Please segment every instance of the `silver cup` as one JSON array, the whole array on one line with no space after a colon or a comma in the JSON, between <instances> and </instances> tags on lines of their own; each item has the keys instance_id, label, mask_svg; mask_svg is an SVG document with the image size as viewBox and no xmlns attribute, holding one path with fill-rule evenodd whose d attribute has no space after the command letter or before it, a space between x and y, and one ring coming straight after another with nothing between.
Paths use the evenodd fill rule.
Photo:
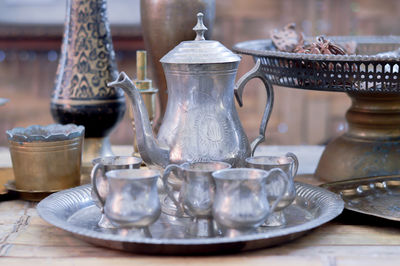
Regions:
<instances>
[{"instance_id":1,"label":"silver cup","mask_svg":"<svg viewBox=\"0 0 400 266\"><path fill-rule=\"evenodd\" d=\"M288 178L284 172L280 169L273 169L269 171L249 168L236 168L232 169L226 169L217 171L212 174L216 183L216 193L212 210L214 218L218 224L224 227L241 231L251 230L261 225L274 210L283 197L287 188ZM266 187L268 182L276 182L279 186L279 196L271 202L268 196L268 191ZM273 181L268 179L275 179Z\"/></svg>"},{"instance_id":2,"label":"silver cup","mask_svg":"<svg viewBox=\"0 0 400 266\"><path fill-rule=\"evenodd\" d=\"M294 182L294 178L297 174L299 163L296 155L290 152L283 156L260 156L250 157L246 159L246 166L251 168L255 168L269 171L270 169L278 168L285 172L289 178L289 182L285 193L282 199L276 208L274 213L268 217L267 222L263 225L270 226L281 226L286 224L286 220L284 214L282 210L290 205L294 200L296 196L296 192ZM277 197L277 193L274 185L267 185L268 192L268 196L272 198Z\"/></svg>"},{"instance_id":3,"label":"silver cup","mask_svg":"<svg viewBox=\"0 0 400 266\"><path fill-rule=\"evenodd\" d=\"M113 170L106 173L107 180L109 187L109 191L106 197L105 201L99 196L99 192L97 186L93 186L94 193L98 195L100 203L104 209L104 213L111 223L118 228L129 228L133 227L140 228L146 228L157 220L161 214L161 210L157 187L157 181L160 176L159 170L135 169L123 169L121 170Z\"/></svg>"},{"instance_id":4,"label":"silver cup","mask_svg":"<svg viewBox=\"0 0 400 266\"><path fill-rule=\"evenodd\" d=\"M202 237L205 236L210 236L213 234L212 209L215 191L215 184L212 176L212 172L223 169L230 168L230 164L223 162L211 162L200 162L184 163L180 165L171 164L166 168L162 179L163 181L165 191L170 199L176 207L177 210L175 216L182 217L185 213L194 220L187 229L190 234ZM174 193L174 190L169 187L168 177L170 176L171 172L174 172L175 176L182 181L182 184L179 193Z\"/></svg>"},{"instance_id":5,"label":"silver cup","mask_svg":"<svg viewBox=\"0 0 400 266\"><path fill-rule=\"evenodd\" d=\"M108 194L109 187L105 173L112 170L123 169L138 169L142 163L142 159L138 157L130 156L111 156L107 157L97 158L92 161L93 167L91 174L91 178L92 186L96 186L98 192L98 196L92 188L91 195L93 200L96 205L101 208L102 214L98 225L103 228L114 228L114 227L107 218L104 213L100 199L104 202Z\"/></svg>"}]
</instances>

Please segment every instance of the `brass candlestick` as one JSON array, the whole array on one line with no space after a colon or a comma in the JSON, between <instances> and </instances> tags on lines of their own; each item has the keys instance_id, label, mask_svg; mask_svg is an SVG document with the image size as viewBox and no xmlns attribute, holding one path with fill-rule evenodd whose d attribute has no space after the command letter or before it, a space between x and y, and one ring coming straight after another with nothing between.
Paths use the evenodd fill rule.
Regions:
<instances>
[{"instance_id":1,"label":"brass candlestick","mask_svg":"<svg viewBox=\"0 0 400 266\"><path fill-rule=\"evenodd\" d=\"M152 80L147 79L147 52L143 50L140 50L136 52L137 57L136 61L137 65L137 79L134 80L134 82L138 89L139 89L147 110L151 124L153 124L154 119L156 114L155 110L156 104L156 94L159 90L152 87ZM134 149L133 156L140 156L137 144L136 134L135 132L133 147ZM134 130L136 132L135 125L133 117L133 111L131 105L129 109L129 114L131 119Z\"/></svg>"},{"instance_id":2,"label":"brass candlestick","mask_svg":"<svg viewBox=\"0 0 400 266\"><path fill-rule=\"evenodd\" d=\"M205 34L206 39L210 39L212 32L215 16L215 10L216 0L198 0L194 1L180 0L158 0L156 1L140 0L141 24L143 28L143 36L146 48L149 52L149 60L151 60L153 69L153 78L155 85L159 91L158 95L159 101L159 116L154 127L157 133L166 110L168 96L167 93L167 85L162 65L160 59L182 41L193 40L195 37L195 33L192 28L186 25L196 25L196 14L201 11L204 15L204 22L207 26L208 30Z\"/></svg>"}]
</instances>

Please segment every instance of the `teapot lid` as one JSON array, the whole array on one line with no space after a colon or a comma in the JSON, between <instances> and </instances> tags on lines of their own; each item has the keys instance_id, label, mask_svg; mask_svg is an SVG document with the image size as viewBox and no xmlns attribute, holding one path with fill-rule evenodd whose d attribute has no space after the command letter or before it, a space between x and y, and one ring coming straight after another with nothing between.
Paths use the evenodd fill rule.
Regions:
<instances>
[{"instance_id":1,"label":"teapot lid","mask_svg":"<svg viewBox=\"0 0 400 266\"><path fill-rule=\"evenodd\" d=\"M238 62L242 59L239 56L231 51L219 42L211 40L205 40L204 34L207 29L203 23L203 14L198 12L197 17L197 24L193 29L196 33L196 37L194 41L183 41L173 49L161 58L160 63L187 64L198 64L221 63L227 63Z\"/></svg>"}]
</instances>

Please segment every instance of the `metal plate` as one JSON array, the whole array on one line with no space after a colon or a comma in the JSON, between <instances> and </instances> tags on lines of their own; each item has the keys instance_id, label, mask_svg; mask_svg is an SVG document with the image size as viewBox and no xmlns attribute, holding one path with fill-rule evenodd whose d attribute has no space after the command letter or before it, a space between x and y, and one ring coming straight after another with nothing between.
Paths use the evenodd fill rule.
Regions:
<instances>
[{"instance_id":1,"label":"metal plate","mask_svg":"<svg viewBox=\"0 0 400 266\"><path fill-rule=\"evenodd\" d=\"M151 237L145 237L133 231L127 234L126 230L108 229L102 229L97 226L100 216L100 211L93 203L90 193L91 189L89 185L82 186L58 192L49 196L38 204L37 209L40 216L49 223L71 233L77 237L96 245L138 253L157 254L196 254L229 253L268 247L292 240L300 236L309 230L324 224L337 216L342 212L344 204L339 196L322 188L304 184L296 183L297 197L293 204L286 209L288 223L286 227L275 228L259 227L255 233L238 234L233 237L226 237L220 236L204 238L191 237L186 232L186 227L192 223L188 218L177 218L162 214L158 221L150 227Z\"/></svg>"},{"instance_id":2,"label":"metal plate","mask_svg":"<svg viewBox=\"0 0 400 266\"><path fill-rule=\"evenodd\" d=\"M35 191L21 190L16 188L15 185L15 181L13 180L9 180L4 186L6 187L8 191L14 192L14 194L16 194L18 198L25 200L32 201L36 201L36 202L40 201L51 194L60 190L48 191Z\"/></svg>"},{"instance_id":3,"label":"metal plate","mask_svg":"<svg viewBox=\"0 0 400 266\"><path fill-rule=\"evenodd\" d=\"M19 196L15 193L9 191L4 184L14 179L14 177L13 168L6 167L8 168L0 168L0 202L3 201L11 200L19 198L17 197Z\"/></svg>"},{"instance_id":4,"label":"metal plate","mask_svg":"<svg viewBox=\"0 0 400 266\"><path fill-rule=\"evenodd\" d=\"M323 184L322 187L330 190L340 195L345 203L345 208L357 212L396 221L400 221L400 176L371 177Z\"/></svg>"},{"instance_id":5,"label":"metal plate","mask_svg":"<svg viewBox=\"0 0 400 266\"><path fill-rule=\"evenodd\" d=\"M232 48L236 52L253 56L255 61L260 60L261 64L261 71L270 82L275 85L312 90L350 92L359 92L400 93L400 71L399 56L391 55L382 56L376 54L395 50L400 48L400 36L329 36L328 39L340 44L342 43L353 41L357 43L357 55L325 55L278 52L269 39L261 40L254 40L238 43ZM309 38L310 41L316 38Z\"/></svg>"},{"instance_id":6,"label":"metal plate","mask_svg":"<svg viewBox=\"0 0 400 266\"><path fill-rule=\"evenodd\" d=\"M7 190L5 186L3 185L9 181L13 180L14 178L13 168L6 167L8 168L0 168L0 195L2 194L6 194L7 192Z\"/></svg>"}]
</instances>

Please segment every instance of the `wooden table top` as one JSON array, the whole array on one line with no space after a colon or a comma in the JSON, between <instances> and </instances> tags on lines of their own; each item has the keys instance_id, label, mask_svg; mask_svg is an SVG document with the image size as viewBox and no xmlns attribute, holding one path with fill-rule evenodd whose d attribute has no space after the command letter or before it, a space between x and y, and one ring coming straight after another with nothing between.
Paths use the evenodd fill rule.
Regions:
<instances>
[{"instance_id":1,"label":"wooden table top","mask_svg":"<svg viewBox=\"0 0 400 266\"><path fill-rule=\"evenodd\" d=\"M400 228L398 223L346 211L336 219L320 227L313 230L306 235L294 241L275 247L260 250L229 255L211 256L153 256L133 254L94 246L76 238L64 231L48 224L39 217L35 209L36 203L17 200L0 202L0 265L108 265L144 265L148 266L153 265L258 265L322 265L326 266L343 265L400 265ZM2 168L0 172L0 183L3 184L12 174L10 170ZM302 175L296 178L303 182L316 184L318 182L310 175Z\"/></svg>"}]
</instances>

